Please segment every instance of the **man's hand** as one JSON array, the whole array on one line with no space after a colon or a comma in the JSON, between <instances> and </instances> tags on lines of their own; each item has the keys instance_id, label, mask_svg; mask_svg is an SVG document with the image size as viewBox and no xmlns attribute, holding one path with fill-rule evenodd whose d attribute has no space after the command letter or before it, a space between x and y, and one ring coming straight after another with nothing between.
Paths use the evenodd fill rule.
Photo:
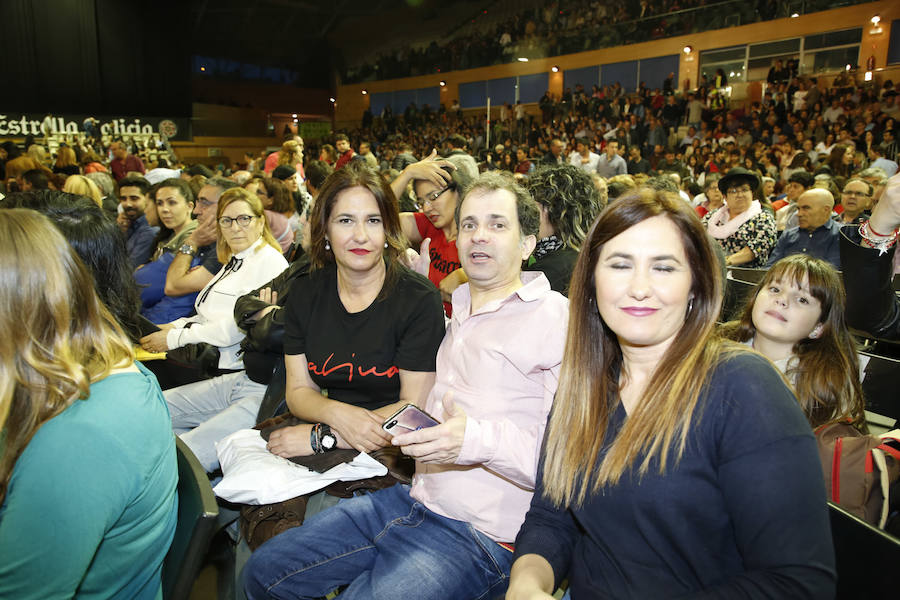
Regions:
<instances>
[{"instance_id":1,"label":"man's hand","mask_svg":"<svg viewBox=\"0 0 900 600\"><path fill-rule=\"evenodd\" d=\"M116 223L122 233L127 233L128 229L131 225L130 219L123 213L118 213L116 219Z\"/></svg>"},{"instance_id":2,"label":"man's hand","mask_svg":"<svg viewBox=\"0 0 900 600\"><path fill-rule=\"evenodd\" d=\"M889 179L879 201L875 206L872 212L869 222L870 229L877 234L887 235L891 233L900 226L900 172Z\"/></svg>"},{"instance_id":3,"label":"man's hand","mask_svg":"<svg viewBox=\"0 0 900 600\"><path fill-rule=\"evenodd\" d=\"M141 347L147 352L156 353L164 352L168 350L167 339L167 330L164 329L153 333L143 337L140 340Z\"/></svg>"},{"instance_id":4,"label":"man's hand","mask_svg":"<svg viewBox=\"0 0 900 600\"><path fill-rule=\"evenodd\" d=\"M418 253L412 249L407 249L405 254L400 257L405 265L412 270L426 277L428 276L430 265L430 238L425 238L422 243Z\"/></svg>"},{"instance_id":5,"label":"man's hand","mask_svg":"<svg viewBox=\"0 0 900 600\"><path fill-rule=\"evenodd\" d=\"M213 208L209 208L205 214L198 218L198 226L187 238L186 243L198 248L209 245L217 240L217 231L215 218L216 212Z\"/></svg>"},{"instance_id":6,"label":"man's hand","mask_svg":"<svg viewBox=\"0 0 900 600\"><path fill-rule=\"evenodd\" d=\"M392 440L393 445L400 446L403 453L422 463L433 463L454 464L461 451L465 434L467 418L466 413L452 401L452 391L448 391L442 399L445 421L439 425L395 436Z\"/></svg>"}]
</instances>

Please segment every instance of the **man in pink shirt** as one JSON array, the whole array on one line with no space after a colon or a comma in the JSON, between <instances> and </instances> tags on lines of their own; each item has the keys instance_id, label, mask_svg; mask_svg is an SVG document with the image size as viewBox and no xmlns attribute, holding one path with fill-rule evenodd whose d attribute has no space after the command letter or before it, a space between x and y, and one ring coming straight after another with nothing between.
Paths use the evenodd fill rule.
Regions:
<instances>
[{"instance_id":1,"label":"man in pink shirt","mask_svg":"<svg viewBox=\"0 0 900 600\"><path fill-rule=\"evenodd\" d=\"M437 356L436 380L424 408L442 424L395 436L392 442L417 461L412 487L399 485L345 501L265 543L252 556L244 572L247 598L324 596L339 585L349 585L341 597L385 599L405 596L425 599L498 597L506 590L513 543L530 503L545 424L557 386L568 317L568 301L552 289L542 272L521 272L521 264L533 251L540 218L538 208L527 192L505 177L489 171L477 179L458 207L458 255L470 279L453 293L453 316Z\"/></svg>"}]
</instances>

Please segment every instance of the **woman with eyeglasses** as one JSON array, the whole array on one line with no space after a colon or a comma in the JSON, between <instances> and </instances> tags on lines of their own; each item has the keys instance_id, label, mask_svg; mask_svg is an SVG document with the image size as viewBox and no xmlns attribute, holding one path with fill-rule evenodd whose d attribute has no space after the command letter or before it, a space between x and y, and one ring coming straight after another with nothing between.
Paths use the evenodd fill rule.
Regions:
<instances>
[{"instance_id":1,"label":"woman with eyeglasses","mask_svg":"<svg viewBox=\"0 0 900 600\"><path fill-rule=\"evenodd\" d=\"M269 230L261 203L257 196L241 188L232 188L222 194L217 206L217 252L219 261L226 266L200 291L194 305L197 315L160 325L160 330L141 338L141 345L148 352L164 352L190 344L205 342L219 349L217 370L222 373L241 370L243 365L237 355L243 334L238 328L233 316L234 305L237 298L272 279L287 267L287 262L282 255L280 247ZM164 367L151 363L164 389L198 380L201 376L194 370L181 367L167 360Z\"/></svg>"},{"instance_id":2,"label":"woman with eyeglasses","mask_svg":"<svg viewBox=\"0 0 900 600\"><path fill-rule=\"evenodd\" d=\"M755 197L760 186L760 178L756 173L740 167L729 170L718 182L718 188L725 196L725 205L703 216L703 224L724 250L726 257L726 266L740 266L748 268L761 268L765 266L777 240L775 221L770 212L763 209L761 203Z\"/></svg>"},{"instance_id":3,"label":"woman with eyeglasses","mask_svg":"<svg viewBox=\"0 0 900 600\"><path fill-rule=\"evenodd\" d=\"M435 150L429 157L406 167L391 184L392 191L399 197L411 181L421 212L406 212L399 214L403 232L413 247L420 249L420 262L412 267L428 277L440 290L447 315L451 314L450 299L453 291L467 279L459 261L456 246L457 226L455 220L456 208L465 189L477 175L470 170L466 155L451 155L444 159L438 159Z\"/></svg>"}]
</instances>

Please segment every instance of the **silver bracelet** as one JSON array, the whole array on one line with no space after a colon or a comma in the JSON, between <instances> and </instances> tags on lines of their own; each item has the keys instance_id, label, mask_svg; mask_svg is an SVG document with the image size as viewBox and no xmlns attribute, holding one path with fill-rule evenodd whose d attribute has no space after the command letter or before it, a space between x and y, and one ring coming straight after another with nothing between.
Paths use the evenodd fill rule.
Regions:
<instances>
[{"instance_id":1,"label":"silver bracelet","mask_svg":"<svg viewBox=\"0 0 900 600\"><path fill-rule=\"evenodd\" d=\"M896 229L887 235L881 235L871 230L868 220L860 226L859 230L862 240L862 245L879 251L879 256L885 254L897 241L898 230Z\"/></svg>"}]
</instances>

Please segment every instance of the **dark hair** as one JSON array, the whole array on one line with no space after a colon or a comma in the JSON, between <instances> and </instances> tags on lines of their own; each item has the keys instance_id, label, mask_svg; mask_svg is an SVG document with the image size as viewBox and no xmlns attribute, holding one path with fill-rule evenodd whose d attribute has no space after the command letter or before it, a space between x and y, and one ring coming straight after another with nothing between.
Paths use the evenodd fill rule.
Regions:
<instances>
[{"instance_id":1,"label":"dark hair","mask_svg":"<svg viewBox=\"0 0 900 600\"><path fill-rule=\"evenodd\" d=\"M342 133L340 133L335 135L334 139L335 143L339 141L348 141L349 143L349 139L347 135Z\"/></svg>"},{"instance_id":2,"label":"dark hair","mask_svg":"<svg viewBox=\"0 0 900 600\"><path fill-rule=\"evenodd\" d=\"M143 177L135 176L126 177L118 181L119 190L123 187L138 187L143 195L147 194L151 186L148 180Z\"/></svg>"},{"instance_id":3,"label":"dark hair","mask_svg":"<svg viewBox=\"0 0 900 600\"><path fill-rule=\"evenodd\" d=\"M479 176L465 192L458 203L456 208L454 217L457 227L459 227L461 208L465 200L474 192L508 191L514 196L520 233L522 237L530 235L537 236L539 231L540 223L540 209L527 190L516 183L511 174L500 171L487 171Z\"/></svg>"},{"instance_id":4,"label":"dark hair","mask_svg":"<svg viewBox=\"0 0 900 600\"><path fill-rule=\"evenodd\" d=\"M397 199L387 182L373 169L363 162L351 162L343 168L333 172L325 181L317 198L310 216L310 247L308 252L312 269L317 269L334 262L334 254L325 248L327 225L340 193L351 188L359 187L368 191L373 195L381 215L386 241L388 246L384 251L387 273L379 299L383 298L393 286L402 268L398 259L408 246L408 241L403 233L399 216Z\"/></svg>"},{"instance_id":5,"label":"dark hair","mask_svg":"<svg viewBox=\"0 0 900 600\"><path fill-rule=\"evenodd\" d=\"M334 171L333 167L322 161L318 160L312 160L306 167L305 172L308 184L313 186L316 190L320 190L325 181Z\"/></svg>"},{"instance_id":6,"label":"dark hair","mask_svg":"<svg viewBox=\"0 0 900 600\"><path fill-rule=\"evenodd\" d=\"M267 194L272 202L270 210L280 213L284 213L293 209L294 204L292 196L290 191L282 181L275 178L267 177L269 178L256 178L252 181L260 182L265 187Z\"/></svg>"},{"instance_id":7,"label":"dark hair","mask_svg":"<svg viewBox=\"0 0 900 600\"><path fill-rule=\"evenodd\" d=\"M678 194L679 190L678 186L672 178L667 175L658 175L653 177L648 178L644 185L644 186L656 191L674 194Z\"/></svg>"},{"instance_id":8,"label":"dark hair","mask_svg":"<svg viewBox=\"0 0 900 600\"><path fill-rule=\"evenodd\" d=\"M43 169L33 169L26 171L20 176L31 185L33 189L42 190L49 189L49 180L48 175Z\"/></svg>"},{"instance_id":9,"label":"dark hair","mask_svg":"<svg viewBox=\"0 0 900 600\"><path fill-rule=\"evenodd\" d=\"M141 336L138 313L140 306L139 293L134 279L133 268L122 236L115 222L92 200L83 196L52 190L42 190L38 193L30 192L12 194L3 200L5 208L29 208L45 214L61 232L93 275L95 289L100 299L133 342L137 343Z\"/></svg>"},{"instance_id":10,"label":"dark hair","mask_svg":"<svg viewBox=\"0 0 900 600\"><path fill-rule=\"evenodd\" d=\"M155 186L155 190L157 191L162 188L169 187L177 189L187 203L194 203L196 202L193 191L191 189L190 185L184 180L180 178L169 178L159 183Z\"/></svg>"},{"instance_id":11,"label":"dark hair","mask_svg":"<svg viewBox=\"0 0 900 600\"><path fill-rule=\"evenodd\" d=\"M788 182L794 182L799 184L805 188L811 188L815 183L815 176L805 171L798 171L791 174L788 179Z\"/></svg>"},{"instance_id":12,"label":"dark hair","mask_svg":"<svg viewBox=\"0 0 900 600\"><path fill-rule=\"evenodd\" d=\"M202 164L195 164L185 169L184 172L189 175L193 176L198 175L202 175L207 178L211 178L216 174L206 166Z\"/></svg>"},{"instance_id":13,"label":"dark hair","mask_svg":"<svg viewBox=\"0 0 900 600\"><path fill-rule=\"evenodd\" d=\"M448 144L455 148L464 148L467 144L467 140L459 133L450 135L447 139Z\"/></svg>"},{"instance_id":14,"label":"dark hair","mask_svg":"<svg viewBox=\"0 0 900 600\"><path fill-rule=\"evenodd\" d=\"M547 208L547 218L556 231L557 237L566 245L578 251L594 219L601 209L600 193L589 175L581 169L570 164L541 167L529 176L525 186L536 202Z\"/></svg>"}]
</instances>

